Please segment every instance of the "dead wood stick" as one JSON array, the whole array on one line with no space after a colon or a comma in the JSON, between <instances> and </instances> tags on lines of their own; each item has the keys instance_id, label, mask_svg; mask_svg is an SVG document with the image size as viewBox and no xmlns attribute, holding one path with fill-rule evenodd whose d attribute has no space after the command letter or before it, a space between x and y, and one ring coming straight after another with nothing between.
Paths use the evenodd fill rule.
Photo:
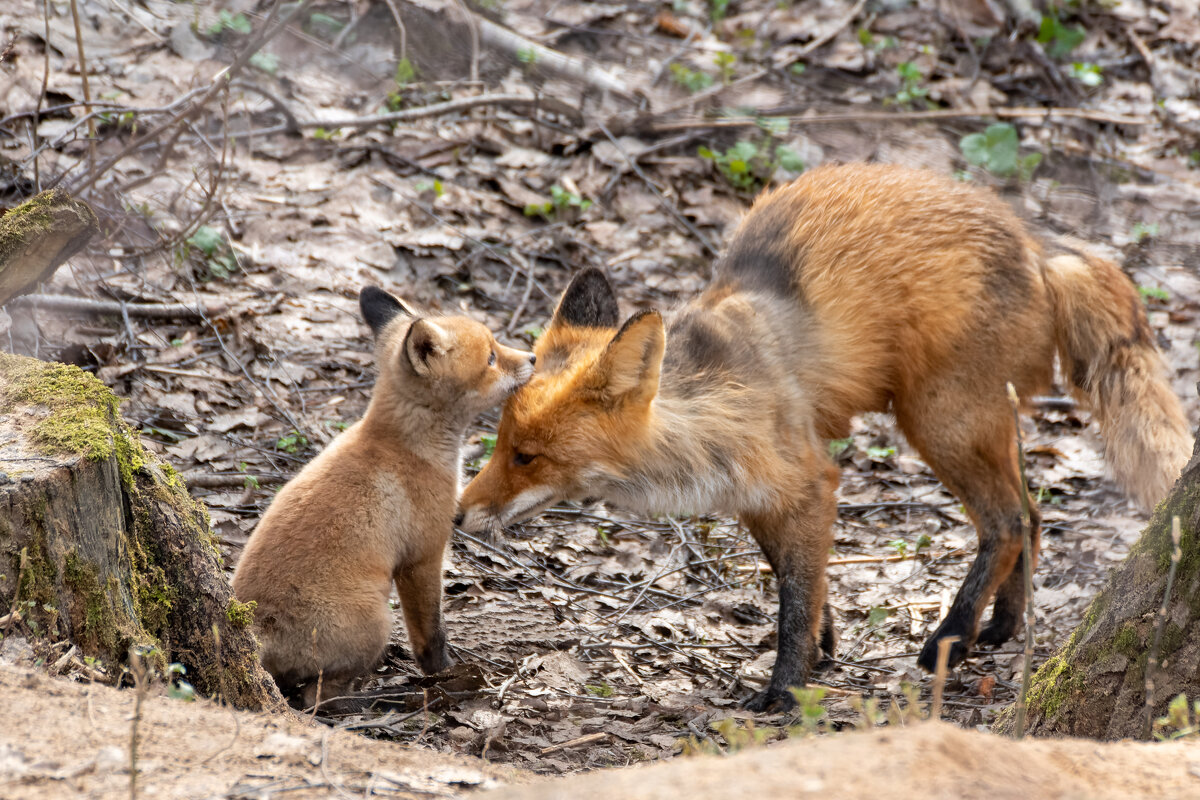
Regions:
<instances>
[{"instance_id":1,"label":"dead wood stick","mask_svg":"<svg viewBox=\"0 0 1200 800\"><path fill-rule=\"evenodd\" d=\"M635 126L641 133L664 133L699 128L758 127L763 117L787 117L791 123L801 125L834 124L853 122L888 122L996 117L1004 119L1060 117L1123 125L1152 125L1157 121L1147 117L1124 115L1090 109L1062 107L990 107L975 109L941 109L903 112L869 111L801 116L802 108L791 106L771 109L760 109L752 116L666 121L636 121Z\"/></svg>"},{"instance_id":2,"label":"dead wood stick","mask_svg":"<svg viewBox=\"0 0 1200 800\"><path fill-rule=\"evenodd\" d=\"M598 732L589 734L564 742L540 749L540 755L546 755L566 749L577 747L598 742L608 738L610 734L606 732Z\"/></svg>"},{"instance_id":3,"label":"dead wood stick","mask_svg":"<svg viewBox=\"0 0 1200 800\"><path fill-rule=\"evenodd\" d=\"M238 473L224 474L201 472L183 472L181 476L189 488L200 488L211 489L252 487L254 483L263 484L280 484L286 482L283 476L261 473Z\"/></svg>"},{"instance_id":4,"label":"dead wood stick","mask_svg":"<svg viewBox=\"0 0 1200 800\"><path fill-rule=\"evenodd\" d=\"M520 58L561 77L581 82L602 92L610 92L626 100L633 101L633 95L623 82L591 61L571 56L549 48L478 15L472 14L473 21L477 29L480 43L501 51L516 59Z\"/></svg>"},{"instance_id":5,"label":"dead wood stick","mask_svg":"<svg viewBox=\"0 0 1200 800\"><path fill-rule=\"evenodd\" d=\"M793 60L793 62L803 58L835 38L844 28L852 23L865 6L867 0L859 0L847 14L832 25L823 33L819 35L802 47Z\"/></svg>"},{"instance_id":6,"label":"dead wood stick","mask_svg":"<svg viewBox=\"0 0 1200 800\"><path fill-rule=\"evenodd\" d=\"M82 249L99 228L96 216L88 206L59 189L41 193L10 210L0 218L0 307L16 296L30 290L37 284L48 279L61 264Z\"/></svg>"},{"instance_id":7,"label":"dead wood stick","mask_svg":"<svg viewBox=\"0 0 1200 800\"><path fill-rule=\"evenodd\" d=\"M460 98L444 102L372 116L327 119L296 122L296 128L304 129L362 128L384 123L403 122L454 113L484 106L503 106L511 108L538 108L570 118L577 124L583 123L579 110L560 100L548 97L539 98L515 94L485 94L479 96Z\"/></svg>"},{"instance_id":8,"label":"dead wood stick","mask_svg":"<svg viewBox=\"0 0 1200 800\"><path fill-rule=\"evenodd\" d=\"M13 306L30 306L48 310L100 315L120 315L127 314L131 317L143 319L169 319L196 320L221 314L224 306L197 307L181 303L162 304L144 303L122 303L118 301L96 299L63 295L45 294L21 296L9 304Z\"/></svg>"}]
</instances>

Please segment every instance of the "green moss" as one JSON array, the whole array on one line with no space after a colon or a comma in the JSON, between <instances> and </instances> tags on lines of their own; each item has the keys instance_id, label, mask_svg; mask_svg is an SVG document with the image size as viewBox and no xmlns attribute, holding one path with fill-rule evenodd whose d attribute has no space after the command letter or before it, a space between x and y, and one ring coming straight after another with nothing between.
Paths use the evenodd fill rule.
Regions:
<instances>
[{"instance_id":1,"label":"green moss","mask_svg":"<svg viewBox=\"0 0 1200 800\"><path fill-rule=\"evenodd\" d=\"M1142 648L1141 638L1132 622L1126 622L1114 638L1113 646L1115 651L1135 660L1141 654Z\"/></svg>"},{"instance_id":2,"label":"green moss","mask_svg":"<svg viewBox=\"0 0 1200 800\"><path fill-rule=\"evenodd\" d=\"M1172 622L1168 622L1164 630L1160 646L1160 659L1164 658L1178 650L1183 645L1185 637L1184 629Z\"/></svg>"},{"instance_id":3,"label":"green moss","mask_svg":"<svg viewBox=\"0 0 1200 800\"><path fill-rule=\"evenodd\" d=\"M239 627L246 627L251 625L253 620L253 615L256 609L257 605L256 601L250 601L246 603L239 602L236 598L231 597L226 612L226 618L233 625Z\"/></svg>"},{"instance_id":4,"label":"green moss","mask_svg":"<svg viewBox=\"0 0 1200 800\"><path fill-rule=\"evenodd\" d=\"M76 453L93 460L108 459L119 448L126 464L132 464L133 453L127 443L113 441L123 437L114 436L114 424L118 419L118 400L99 380L75 366L49 363L0 353L0 414L9 411L18 405L45 406L51 412L34 426L33 435L34 441L51 453Z\"/></svg>"},{"instance_id":5,"label":"green moss","mask_svg":"<svg viewBox=\"0 0 1200 800\"><path fill-rule=\"evenodd\" d=\"M62 196L52 192L43 192L11 209L4 216L5 224L0 225L0 273L8 258L27 238L29 232L38 233L48 230L53 223L52 207L62 201Z\"/></svg>"},{"instance_id":6,"label":"green moss","mask_svg":"<svg viewBox=\"0 0 1200 800\"><path fill-rule=\"evenodd\" d=\"M1083 690L1083 678L1067 664L1061 653L1050 658L1031 678L1028 699L1029 708L1046 717L1054 717L1071 696Z\"/></svg>"}]
</instances>

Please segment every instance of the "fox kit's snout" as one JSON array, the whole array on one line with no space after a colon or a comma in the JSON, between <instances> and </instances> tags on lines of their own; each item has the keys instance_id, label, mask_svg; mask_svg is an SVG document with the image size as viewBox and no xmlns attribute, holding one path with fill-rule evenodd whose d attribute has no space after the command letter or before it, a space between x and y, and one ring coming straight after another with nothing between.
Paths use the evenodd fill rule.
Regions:
<instances>
[{"instance_id":1,"label":"fox kit's snout","mask_svg":"<svg viewBox=\"0 0 1200 800\"><path fill-rule=\"evenodd\" d=\"M361 314L375 335L378 377L367 413L283 487L251 536L234 576L234 592L243 601L256 601L255 624L264 665L283 688L307 683L304 700L312 706L319 685L324 698L338 696L353 679L370 671L382 654L393 626L388 600L393 584L400 595L413 655L424 673L438 672L449 665L441 608L442 563L455 512L462 434L477 414L499 403L532 377L534 355L501 345L484 325L465 317L420 316L411 307L381 289L366 286L360 294Z\"/></svg>"}]
</instances>

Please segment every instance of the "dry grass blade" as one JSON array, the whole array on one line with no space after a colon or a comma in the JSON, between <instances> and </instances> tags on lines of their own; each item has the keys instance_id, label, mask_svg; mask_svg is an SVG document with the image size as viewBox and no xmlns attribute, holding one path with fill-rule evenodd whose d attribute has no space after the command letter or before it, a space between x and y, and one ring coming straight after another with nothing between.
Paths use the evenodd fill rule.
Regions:
<instances>
[{"instance_id":1,"label":"dry grass blade","mask_svg":"<svg viewBox=\"0 0 1200 800\"><path fill-rule=\"evenodd\" d=\"M1032 573L1031 513L1027 479L1025 471L1024 446L1019 414L1019 399L1012 383L1007 383L1007 392L1013 415L1015 427L1017 457L1020 480L1022 535L1022 558L1025 600L1025 639L1021 689L1018 701L1014 731L1014 738L1021 739L1024 734L1028 692L1032 671L1035 618Z\"/></svg>"}]
</instances>

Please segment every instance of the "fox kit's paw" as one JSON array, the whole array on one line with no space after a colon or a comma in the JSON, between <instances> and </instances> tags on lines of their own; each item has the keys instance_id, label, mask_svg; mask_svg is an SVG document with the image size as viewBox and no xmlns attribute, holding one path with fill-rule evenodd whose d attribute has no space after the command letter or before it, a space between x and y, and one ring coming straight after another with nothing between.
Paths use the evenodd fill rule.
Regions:
<instances>
[{"instance_id":1,"label":"fox kit's paw","mask_svg":"<svg viewBox=\"0 0 1200 800\"><path fill-rule=\"evenodd\" d=\"M424 674L429 675L440 673L451 666L451 660L448 653L444 632L440 630L425 648L415 654L415 659Z\"/></svg>"},{"instance_id":2,"label":"fox kit's paw","mask_svg":"<svg viewBox=\"0 0 1200 800\"><path fill-rule=\"evenodd\" d=\"M782 691L768 687L753 695L742 703L742 707L749 711L757 713L779 713L792 710L796 706L796 702L791 692L786 690Z\"/></svg>"}]
</instances>

